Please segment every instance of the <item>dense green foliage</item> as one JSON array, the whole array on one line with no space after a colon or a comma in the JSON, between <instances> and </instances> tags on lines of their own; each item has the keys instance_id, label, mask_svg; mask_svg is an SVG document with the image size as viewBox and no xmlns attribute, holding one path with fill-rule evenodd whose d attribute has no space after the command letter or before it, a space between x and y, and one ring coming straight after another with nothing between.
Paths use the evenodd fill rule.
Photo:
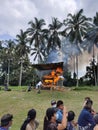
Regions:
<instances>
[{"instance_id":1,"label":"dense green foliage","mask_svg":"<svg viewBox=\"0 0 98 130\"><path fill-rule=\"evenodd\" d=\"M32 67L32 63L30 63L30 57L34 58L33 59L33 64L36 63L46 63L47 59L49 55L52 50L56 49L60 50L62 48L63 40L64 39L66 40L63 42L70 41L67 43L72 44L76 47L77 52L70 50L68 51L70 52L68 56L67 61L71 58L76 58L76 62L75 64L76 68L75 73L74 71L75 76L73 79L67 75L66 74L65 78L67 77L68 84L66 85L69 86L76 85L76 80L77 82L77 87L79 83L80 83L78 79L78 55L84 52L80 50L82 49L87 50L94 50L94 43L98 48L98 35L97 37L98 30L97 26L98 20L98 13L95 14L97 15L93 17L95 18L87 18L83 13L83 9L81 9L75 14L68 14L67 18L62 21L59 21L58 18L52 18L52 23L50 23L46 28L46 23L44 19L40 19L36 18L32 21L32 20L27 24L31 26L29 27L24 31L20 28L20 34L17 34L15 40L10 40L0 41L0 85L7 85L5 86L14 85L18 85L20 86L30 84L37 81L38 79L37 75L34 68ZM64 69L64 72L68 74L70 73L69 69L67 65L68 64L67 62ZM67 55L67 49L69 49L64 44L63 48L65 51L65 55ZM96 75L95 78L92 80L96 80ZM93 60L94 58L94 52L93 54ZM66 72L65 68L68 68Z\"/></svg>"}]
</instances>

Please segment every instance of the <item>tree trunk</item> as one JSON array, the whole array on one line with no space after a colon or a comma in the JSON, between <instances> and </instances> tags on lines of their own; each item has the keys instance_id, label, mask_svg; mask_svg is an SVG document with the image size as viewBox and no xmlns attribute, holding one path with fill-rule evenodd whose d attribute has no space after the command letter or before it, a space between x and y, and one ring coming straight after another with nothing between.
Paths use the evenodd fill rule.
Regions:
<instances>
[{"instance_id":1,"label":"tree trunk","mask_svg":"<svg viewBox=\"0 0 98 130\"><path fill-rule=\"evenodd\" d=\"M22 78L22 72L23 64L21 60L21 62L20 73L19 82L19 86L21 86Z\"/></svg>"},{"instance_id":2,"label":"tree trunk","mask_svg":"<svg viewBox=\"0 0 98 130\"><path fill-rule=\"evenodd\" d=\"M94 73L94 78L95 86L97 86L97 77L96 79L97 76L95 70L95 65L96 67L95 62L95 54L94 47L94 43L93 45L93 61L94 67L93 65L94 71L93 69Z\"/></svg>"},{"instance_id":3,"label":"tree trunk","mask_svg":"<svg viewBox=\"0 0 98 130\"><path fill-rule=\"evenodd\" d=\"M8 67L7 80L7 88L9 85L9 80L10 68L10 60L8 60Z\"/></svg>"},{"instance_id":4,"label":"tree trunk","mask_svg":"<svg viewBox=\"0 0 98 130\"><path fill-rule=\"evenodd\" d=\"M96 75L97 79L97 87L98 85L98 53L97 56L97 77Z\"/></svg>"},{"instance_id":5,"label":"tree trunk","mask_svg":"<svg viewBox=\"0 0 98 130\"><path fill-rule=\"evenodd\" d=\"M77 75L77 81L76 86L78 87L79 86L78 75L78 54L76 57L76 69L77 73L76 71Z\"/></svg>"}]
</instances>

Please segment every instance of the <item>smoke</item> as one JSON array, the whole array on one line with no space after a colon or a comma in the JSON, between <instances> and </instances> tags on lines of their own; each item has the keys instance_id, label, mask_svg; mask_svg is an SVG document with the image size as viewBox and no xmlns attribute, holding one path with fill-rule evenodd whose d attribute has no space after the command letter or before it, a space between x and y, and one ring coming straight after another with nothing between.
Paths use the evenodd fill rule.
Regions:
<instances>
[{"instance_id":1,"label":"smoke","mask_svg":"<svg viewBox=\"0 0 98 130\"><path fill-rule=\"evenodd\" d=\"M49 55L47 59L46 63L51 63L64 62L64 68L68 67L69 71L73 73L74 72L75 62L76 62L75 60L75 56L78 55L78 65L79 77L84 76L86 72L86 66L89 66L90 62L91 58L92 59L93 54L92 50L89 54L86 49L85 51L79 49L81 48L74 43L72 45L68 39L63 39L62 41L62 45L61 43L62 47L60 49L58 48L52 50ZM95 60L97 61L98 50L95 46L94 48L95 52Z\"/></svg>"},{"instance_id":2,"label":"smoke","mask_svg":"<svg viewBox=\"0 0 98 130\"><path fill-rule=\"evenodd\" d=\"M52 63L63 62L63 54L61 50L59 49L54 49L52 50L51 50L50 54L49 54L46 62L48 63Z\"/></svg>"},{"instance_id":3,"label":"smoke","mask_svg":"<svg viewBox=\"0 0 98 130\"><path fill-rule=\"evenodd\" d=\"M47 63L64 62L66 64L68 64L69 59L73 56L81 54L81 51L79 47L75 44L73 43L72 45L68 39L63 39L61 44L61 48L59 49L60 48L56 48L52 50L51 51L49 55L48 54Z\"/></svg>"}]
</instances>

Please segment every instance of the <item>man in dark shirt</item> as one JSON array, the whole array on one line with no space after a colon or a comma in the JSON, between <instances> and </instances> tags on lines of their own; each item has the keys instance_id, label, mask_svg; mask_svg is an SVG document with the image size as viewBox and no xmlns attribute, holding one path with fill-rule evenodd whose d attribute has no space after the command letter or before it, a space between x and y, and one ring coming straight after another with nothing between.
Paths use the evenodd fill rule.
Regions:
<instances>
[{"instance_id":1,"label":"man in dark shirt","mask_svg":"<svg viewBox=\"0 0 98 130\"><path fill-rule=\"evenodd\" d=\"M92 106L93 104L92 100L88 100L85 105L79 116L78 121L79 130L93 130L95 124L93 116L91 113Z\"/></svg>"}]
</instances>

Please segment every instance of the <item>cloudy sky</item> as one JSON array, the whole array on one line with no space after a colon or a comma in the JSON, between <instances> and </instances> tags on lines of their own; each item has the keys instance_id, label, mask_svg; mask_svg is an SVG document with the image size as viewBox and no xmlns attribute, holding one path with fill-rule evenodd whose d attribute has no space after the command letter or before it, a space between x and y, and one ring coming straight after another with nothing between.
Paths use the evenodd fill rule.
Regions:
<instances>
[{"instance_id":1,"label":"cloudy sky","mask_svg":"<svg viewBox=\"0 0 98 130\"><path fill-rule=\"evenodd\" d=\"M60 20L66 19L66 17L68 13L72 13L72 14L78 11L82 8L84 9L84 15L88 16L86 17L91 17L95 16L95 15L98 10L98 0L0 0L0 40L5 39L9 39L9 35L11 39L12 38L15 38L16 35L20 33L20 29L23 29L24 31L29 27L28 22L34 19L34 17L37 17L38 19L42 18L48 23L46 24L51 23L51 19L52 17L56 17Z\"/></svg>"},{"instance_id":2,"label":"cloudy sky","mask_svg":"<svg viewBox=\"0 0 98 130\"><path fill-rule=\"evenodd\" d=\"M0 0L0 39L5 37L6 39L8 34L9 35L12 37L14 37L18 34L19 34L20 29L23 29L24 31L29 27L28 22L34 19L34 17L41 18L46 19L44 20L48 23L47 24L51 22L51 18L53 17L57 17L60 21L61 20L65 19L68 13L74 13L82 8L84 9L84 14L88 17L93 17L97 11L98 7L98 0Z\"/></svg>"}]
</instances>

